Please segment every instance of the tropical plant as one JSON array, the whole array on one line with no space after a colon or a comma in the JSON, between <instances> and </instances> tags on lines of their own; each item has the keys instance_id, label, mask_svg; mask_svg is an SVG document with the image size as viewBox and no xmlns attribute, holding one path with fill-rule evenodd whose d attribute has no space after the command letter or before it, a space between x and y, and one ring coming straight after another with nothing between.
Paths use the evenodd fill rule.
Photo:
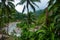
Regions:
<instances>
[{"instance_id":1,"label":"tropical plant","mask_svg":"<svg viewBox=\"0 0 60 40\"><path fill-rule=\"evenodd\" d=\"M38 7L38 8L40 7L36 4L35 3L36 1L39 2L41 1L39 0L22 0L16 5L20 4L20 5L25 3L26 2L27 2L26 5L25 4L22 12L22 14L27 6L28 13L29 11L28 5L29 6L30 5L34 11L35 13L35 9L34 5Z\"/></svg>"},{"instance_id":2,"label":"tropical plant","mask_svg":"<svg viewBox=\"0 0 60 40\"><path fill-rule=\"evenodd\" d=\"M13 3L12 4L11 0L1 0L0 5L0 28L6 27L7 24L7 34L8 32L8 28L9 22L11 19L11 14L15 12L15 7ZM4 32L2 32L2 39L4 40L3 35ZM2 30L1 29L1 31L2 31Z\"/></svg>"},{"instance_id":3,"label":"tropical plant","mask_svg":"<svg viewBox=\"0 0 60 40\"><path fill-rule=\"evenodd\" d=\"M39 8L34 2L34 1L38 1L39 2L41 0L21 0L21 2L17 4L22 4L26 2L27 2L25 6L24 4L24 7L22 11L22 15L23 13L24 12L26 7L27 7L27 23L28 25L32 22L31 21L30 19L31 19L29 11L29 4L31 6L34 12L35 12L35 8L34 5L38 7Z\"/></svg>"},{"instance_id":4,"label":"tropical plant","mask_svg":"<svg viewBox=\"0 0 60 40\"><path fill-rule=\"evenodd\" d=\"M33 35L34 37L31 40L36 40L37 39L37 40L59 40L60 38L59 38L59 35L60 35L60 30L59 29L60 28L59 26L60 26L60 21L59 20L60 20L60 14L59 13L60 13L60 6L59 3L60 3L60 1L59 0L51 0L49 1L49 4L45 10L46 10L46 23L47 25L44 24L41 29L35 32L34 32L34 35ZM26 35L24 34L22 37L24 37L24 39L21 40L27 40L28 39L28 36L26 36L27 34L30 34L26 31L27 30L27 26L25 25L26 26L26 30L23 30L26 31ZM29 14L29 10L27 5L27 9ZM24 6L24 9L25 9L25 6ZM25 39L25 36L26 36L26 39ZM45 16L45 14L43 16ZM23 2L23 3L25 3ZM23 11L25 11L23 10ZM25 1L25 0L24 0ZM57 13L58 13L58 14ZM45 17L44 18L45 18ZM44 22L43 22L44 23ZM45 25L45 26L44 25ZM25 36L24 35L25 35Z\"/></svg>"},{"instance_id":5,"label":"tropical plant","mask_svg":"<svg viewBox=\"0 0 60 40\"><path fill-rule=\"evenodd\" d=\"M55 40L55 33L54 28L55 30L54 23L53 23L48 27L44 26L43 25L41 29L36 32L38 34L37 37L38 35L38 40Z\"/></svg>"},{"instance_id":6,"label":"tropical plant","mask_svg":"<svg viewBox=\"0 0 60 40\"><path fill-rule=\"evenodd\" d=\"M15 10L15 8L13 7L15 7L13 3L7 0L1 0L0 5L0 11L1 9L0 16L0 23L1 25L0 26L1 26L3 22L5 23L9 23L9 21L11 18L11 12L12 14ZM13 10L12 11L12 9L13 9ZM1 22L2 22L2 23L1 23Z\"/></svg>"}]
</instances>

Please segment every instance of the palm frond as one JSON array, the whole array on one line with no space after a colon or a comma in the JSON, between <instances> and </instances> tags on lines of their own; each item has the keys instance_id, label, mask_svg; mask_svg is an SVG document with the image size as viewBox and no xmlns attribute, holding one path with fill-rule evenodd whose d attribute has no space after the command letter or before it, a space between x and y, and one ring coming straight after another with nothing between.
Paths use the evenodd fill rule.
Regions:
<instances>
[{"instance_id":1,"label":"palm frond","mask_svg":"<svg viewBox=\"0 0 60 40\"><path fill-rule=\"evenodd\" d=\"M23 13L25 9L25 4L22 11L22 13Z\"/></svg>"},{"instance_id":2,"label":"palm frond","mask_svg":"<svg viewBox=\"0 0 60 40\"><path fill-rule=\"evenodd\" d=\"M29 3L34 12L35 12L35 7L30 3Z\"/></svg>"},{"instance_id":3,"label":"palm frond","mask_svg":"<svg viewBox=\"0 0 60 40\"><path fill-rule=\"evenodd\" d=\"M53 5L55 0L50 0L49 3L49 5L47 6Z\"/></svg>"},{"instance_id":4,"label":"palm frond","mask_svg":"<svg viewBox=\"0 0 60 40\"><path fill-rule=\"evenodd\" d=\"M15 6L12 2L8 2L9 7L13 8L11 9L15 8Z\"/></svg>"},{"instance_id":5,"label":"palm frond","mask_svg":"<svg viewBox=\"0 0 60 40\"><path fill-rule=\"evenodd\" d=\"M33 3L36 7L40 8L39 7L36 3L32 2L32 5Z\"/></svg>"}]
</instances>

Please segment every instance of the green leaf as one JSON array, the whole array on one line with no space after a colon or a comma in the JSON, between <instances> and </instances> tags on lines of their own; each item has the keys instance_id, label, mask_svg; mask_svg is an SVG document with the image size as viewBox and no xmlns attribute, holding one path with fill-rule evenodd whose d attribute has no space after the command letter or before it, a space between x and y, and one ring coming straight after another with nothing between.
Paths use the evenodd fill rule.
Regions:
<instances>
[{"instance_id":1,"label":"green leaf","mask_svg":"<svg viewBox=\"0 0 60 40\"><path fill-rule=\"evenodd\" d=\"M38 29L37 34L40 33L46 33L46 31L44 30L39 30Z\"/></svg>"}]
</instances>

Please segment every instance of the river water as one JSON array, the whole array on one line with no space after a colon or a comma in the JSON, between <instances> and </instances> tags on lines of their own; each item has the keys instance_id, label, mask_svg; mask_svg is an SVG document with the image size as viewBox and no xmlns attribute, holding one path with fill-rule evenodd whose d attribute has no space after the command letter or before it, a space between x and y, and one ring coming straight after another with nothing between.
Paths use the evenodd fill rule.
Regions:
<instances>
[{"instance_id":1,"label":"river water","mask_svg":"<svg viewBox=\"0 0 60 40\"><path fill-rule=\"evenodd\" d=\"M21 36L21 29L16 27L18 26L16 24L21 22L11 22L13 23L9 23L9 26L5 28L6 32L8 27L8 31L9 35L12 35L13 34L17 36ZM14 32L15 30L15 34Z\"/></svg>"}]
</instances>

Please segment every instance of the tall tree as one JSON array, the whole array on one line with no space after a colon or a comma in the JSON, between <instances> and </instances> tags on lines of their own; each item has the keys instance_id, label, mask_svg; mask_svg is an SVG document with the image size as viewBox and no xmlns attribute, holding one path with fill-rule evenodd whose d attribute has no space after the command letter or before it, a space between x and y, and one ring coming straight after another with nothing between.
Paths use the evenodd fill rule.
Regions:
<instances>
[{"instance_id":1,"label":"tall tree","mask_svg":"<svg viewBox=\"0 0 60 40\"><path fill-rule=\"evenodd\" d=\"M50 23L48 18L49 16L49 12L53 11L52 8L55 3L56 0L50 0L46 9L45 8L46 12L46 26L48 27Z\"/></svg>"},{"instance_id":2,"label":"tall tree","mask_svg":"<svg viewBox=\"0 0 60 40\"><path fill-rule=\"evenodd\" d=\"M27 24L31 24L31 22L30 22L30 18L32 18L30 17L30 13L29 13L29 4L35 13L35 6L37 6L39 8L39 6L37 4L35 4L35 2L40 2L40 0L21 0L18 4L22 5L21 4L24 4L26 2L26 5L25 4L23 10L22 10L22 14L25 11L25 8L27 8ZM34 5L36 5L34 6Z\"/></svg>"},{"instance_id":3,"label":"tall tree","mask_svg":"<svg viewBox=\"0 0 60 40\"><path fill-rule=\"evenodd\" d=\"M13 7L15 7L13 3L7 0L1 0L0 5L0 19L1 17L0 22L1 25L0 26L2 25L2 22L7 23L9 23L9 19L11 18L11 12L12 14L15 10L15 8ZM12 11L12 9L13 9L13 10Z\"/></svg>"},{"instance_id":4,"label":"tall tree","mask_svg":"<svg viewBox=\"0 0 60 40\"><path fill-rule=\"evenodd\" d=\"M11 0L1 0L0 5L0 29L6 26L5 25L5 24L9 25L9 21L11 18L11 14L15 11L15 7L13 3L12 4ZM8 25L7 27L7 34L8 32ZM4 33L3 31L2 35ZM1 36L3 37L3 35ZM3 39L5 38L1 38Z\"/></svg>"}]
</instances>

